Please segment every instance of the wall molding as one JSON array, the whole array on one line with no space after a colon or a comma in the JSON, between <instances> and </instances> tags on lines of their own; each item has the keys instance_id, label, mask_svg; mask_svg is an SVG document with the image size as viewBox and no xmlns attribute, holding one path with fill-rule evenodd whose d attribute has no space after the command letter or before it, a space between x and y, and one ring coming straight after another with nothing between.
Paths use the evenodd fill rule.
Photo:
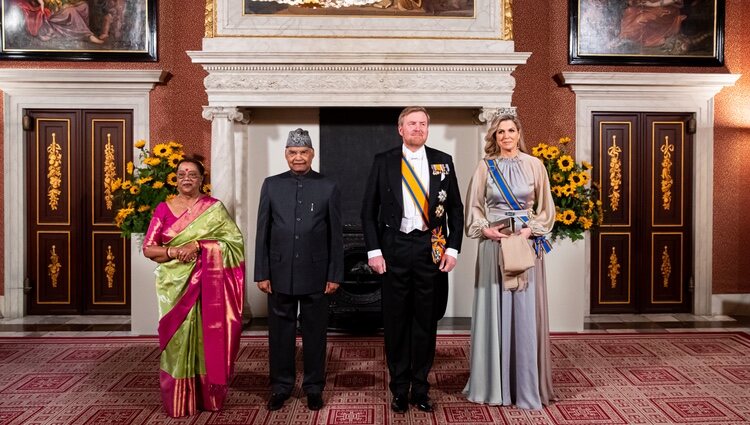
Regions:
<instances>
[{"instance_id":1,"label":"wall molding","mask_svg":"<svg viewBox=\"0 0 750 425\"><path fill-rule=\"evenodd\" d=\"M109 108L133 110L133 140L149 138L149 94L155 85L165 80L166 72L159 70L21 69L0 69L0 88L4 93L4 220L4 297L1 314L8 318L24 317L26 309L24 282L27 275L26 252L27 247L26 206L27 191L25 183L26 167L23 145L24 133L21 124L24 110L36 108L54 109Z\"/></svg>"},{"instance_id":2,"label":"wall molding","mask_svg":"<svg viewBox=\"0 0 750 425\"><path fill-rule=\"evenodd\" d=\"M725 87L734 85L741 75L736 74L584 72L563 72L560 78L563 84L570 87L576 95L576 153L576 161L592 161L592 112L608 112L626 111L639 112L681 112L694 113L698 124L695 138L693 180L693 234L696 241L712 241L713 225L714 96ZM703 243L693 243L693 275L695 287L693 295L693 313L697 315L711 315L712 273L712 245ZM588 272L585 284L586 314L589 314L591 276ZM586 237L586 266L590 269L590 259L591 241Z\"/></svg>"}]
</instances>

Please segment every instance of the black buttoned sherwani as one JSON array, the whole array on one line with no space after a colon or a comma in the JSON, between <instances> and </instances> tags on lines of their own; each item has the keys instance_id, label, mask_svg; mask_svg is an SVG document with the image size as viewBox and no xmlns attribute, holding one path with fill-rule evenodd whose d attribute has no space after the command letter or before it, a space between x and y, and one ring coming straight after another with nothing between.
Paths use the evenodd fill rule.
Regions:
<instances>
[{"instance_id":1,"label":"black buttoned sherwani","mask_svg":"<svg viewBox=\"0 0 750 425\"><path fill-rule=\"evenodd\" d=\"M266 179L262 186L258 213L255 256L254 281L270 280L272 291L268 298L270 356L269 361L272 391L276 393L290 394L295 384L295 369L294 360L297 310L300 305L304 360L304 377L302 386L306 393L321 393L325 382L326 331L328 320L328 302L324 292L327 281L341 283L344 278L344 266L340 192L335 182L312 170L301 176L289 171Z\"/></svg>"},{"instance_id":2,"label":"black buttoned sherwani","mask_svg":"<svg viewBox=\"0 0 750 425\"><path fill-rule=\"evenodd\" d=\"M391 392L398 395L405 395L410 391L416 395L426 395L429 389L427 378L434 356L437 321L445 313L448 291L447 273L440 272L431 255L431 232L439 227L446 239L446 247L460 251L463 232L463 209L454 166L450 155L425 146L430 172L428 187L429 211L428 231L405 234L399 231L404 212L404 203L413 201L403 196L401 166L402 146L376 155L365 190L361 217L367 251L381 249L386 263L386 272L383 278L382 300L387 361L389 367Z\"/></svg>"}]
</instances>

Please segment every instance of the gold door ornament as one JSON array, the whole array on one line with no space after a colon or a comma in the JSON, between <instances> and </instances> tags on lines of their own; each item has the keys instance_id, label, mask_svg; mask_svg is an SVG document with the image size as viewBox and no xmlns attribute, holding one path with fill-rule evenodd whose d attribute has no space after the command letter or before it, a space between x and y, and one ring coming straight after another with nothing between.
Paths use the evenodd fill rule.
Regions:
<instances>
[{"instance_id":1,"label":"gold door ornament","mask_svg":"<svg viewBox=\"0 0 750 425\"><path fill-rule=\"evenodd\" d=\"M620 269L621 267L618 260L615 247L612 247L612 252L609 258L608 274L611 282L611 288L615 289L617 285L617 278L620 273Z\"/></svg>"},{"instance_id":2,"label":"gold door ornament","mask_svg":"<svg viewBox=\"0 0 750 425\"><path fill-rule=\"evenodd\" d=\"M62 161L61 146L56 141L56 133L52 133L52 143L47 147L48 159L48 169L47 173L48 183L48 201L49 205L52 210L57 210L61 192L60 188L62 181Z\"/></svg>"},{"instance_id":3,"label":"gold door ornament","mask_svg":"<svg viewBox=\"0 0 750 425\"><path fill-rule=\"evenodd\" d=\"M112 288L114 284L114 276L116 272L115 257L112 251L111 245L108 245L106 258L107 260L104 270L106 275L108 288Z\"/></svg>"},{"instance_id":4,"label":"gold door ornament","mask_svg":"<svg viewBox=\"0 0 750 425\"><path fill-rule=\"evenodd\" d=\"M675 148L674 144L669 144L669 137L665 136L664 144L661 146L660 150L663 154L661 177L661 186L663 206L664 210L670 210L672 197L672 193L671 189L673 185L674 181L672 177L672 164L671 155Z\"/></svg>"},{"instance_id":5,"label":"gold door ornament","mask_svg":"<svg viewBox=\"0 0 750 425\"><path fill-rule=\"evenodd\" d=\"M56 252L56 246L52 245L50 256L50 262L47 267L48 269L48 274L51 280L52 286L53 288L57 288L60 271L62 267L58 254Z\"/></svg>"},{"instance_id":6,"label":"gold door ornament","mask_svg":"<svg viewBox=\"0 0 750 425\"><path fill-rule=\"evenodd\" d=\"M663 287L668 289L669 285L669 278L671 274L671 261L667 246L665 245L662 255L662 259L661 270L663 281Z\"/></svg>"},{"instance_id":7,"label":"gold door ornament","mask_svg":"<svg viewBox=\"0 0 750 425\"><path fill-rule=\"evenodd\" d=\"M622 183L622 161L620 157L622 150L621 148L617 146L616 135L612 135L612 146L607 151L608 155L610 158L610 168L609 172L610 176L610 187L609 191L610 207L612 211L618 211L621 196L620 191L620 187Z\"/></svg>"},{"instance_id":8,"label":"gold door ornament","mask_svg":"<svg viewBox=\"0 0 750 425\"><path fill-rule=\"evenodd\" d=\"M104 152L105 157L104 168L104 177L103 182L105 203L107 210L112 210L113 204L112 183L114 182L116 175L115 154L114 147L111 142L111 134L107 133L107 143Z\"/></svg>"}]
</instances>

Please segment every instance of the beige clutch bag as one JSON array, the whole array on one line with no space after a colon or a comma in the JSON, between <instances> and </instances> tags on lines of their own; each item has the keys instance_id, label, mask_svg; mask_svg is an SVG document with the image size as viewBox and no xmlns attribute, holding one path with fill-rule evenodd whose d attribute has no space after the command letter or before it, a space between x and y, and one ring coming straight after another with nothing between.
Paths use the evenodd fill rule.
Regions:
<instances>
[{"instance_id":1,"label":"beige clutch bag","mask_svg":"<svg viewBox=\"0 0 750 425\"><path fill-rule=\"evenodd\" d=\"M513 235L502 240L501 245L501 249L503 257L503 266L505 274L512 275L521 273L534 266L535 262L535 255L533 249L529 244L527 239L520 235Z\"/></svg>"}]
</instances>

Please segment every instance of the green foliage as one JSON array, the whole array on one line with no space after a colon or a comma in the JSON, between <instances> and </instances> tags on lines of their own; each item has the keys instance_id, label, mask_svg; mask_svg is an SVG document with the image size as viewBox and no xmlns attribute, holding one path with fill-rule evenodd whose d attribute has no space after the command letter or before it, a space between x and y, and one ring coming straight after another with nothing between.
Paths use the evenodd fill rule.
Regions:
<instances>
[{"instance_id":1,"label":"green foliage","mask_svg":"<svg viewBox=\"0 0 750 425\"><path fill-rule=\"evenodd\" d=\"M590 172L592 165L586 162L576 163L566 149L571 140L568 136L558 139L558 146L553 146L541 143L532 149L532 154L542 160L548 172L556 210L555 225L550 236L552 240L569 238L573 241L582 239L585 231L601 224L603 217L602 204L599 198L599 189L597 185L591 182Z\"/></svg>"}]
</instances>

